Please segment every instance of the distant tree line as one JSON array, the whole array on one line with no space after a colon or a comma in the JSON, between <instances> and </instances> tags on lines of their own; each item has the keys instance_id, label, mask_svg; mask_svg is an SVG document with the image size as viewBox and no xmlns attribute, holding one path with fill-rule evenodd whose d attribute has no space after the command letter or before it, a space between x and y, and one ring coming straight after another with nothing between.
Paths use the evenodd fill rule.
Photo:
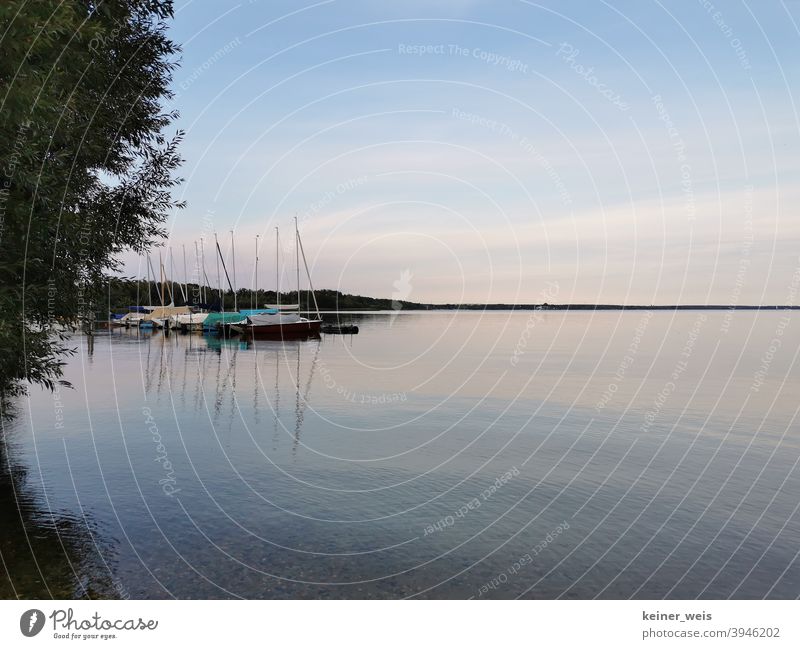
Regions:
<instances>
[{"instance_id":1,"label":"distant tree line","mask_svg":"<svg viewBox=\"0 0 800 649\"><path fill-rule=\"evenodd\" d=\"M266 305L276 305L276 291L237 289L235 300L232 290L222 291L221 297L219 289L192 283L184 285L168 282L163 285L156 282L126 278L110 278L101 290L104 295L103 307L95 310L95 318L106 319L109 313L125 313L130 306L159 306L162 302L162 289L164 304L185 305L221 310L232 311L235 305L240 309L262 308ZM325 289L315 291L318 306L322 310L378 310L401 309L424 309L430 306L425 304L355 295ZM301 291L299 301L297 291L280 293L280 303L285 304L300 304L302 310L314 311L314 301L308 291Z\"/></svg>"},{"instance_id":2,"label":"distant tree line","mask_svg":"<svg viewBox=\"0 0 800 649\"><path fill-rule=\"evenodd\" d=\"M464 310L473 311L518 310L586 311L617 310L723 310L733 308L740 310L791 308L779 306L673 305L568 304L538 304L534 303L522 304L499 303L491 304L427 303L404 301L350 294L328 289L322 289L315 292L319 308L324 311L379 310ZM172 284L167 281L164 293L164 304L187 305L214 310L254 309L276 304L276 291L240 289L236 292L236 300L231 289L222 292L222 296L217 288L190 283L181 290L179 283ZM95 312L95 320L106 320L110 313L123 313L133 306L160 306L162 283L126 278L110 278L96 293L104 295L101 306ZM300 304L301 310L314 312L314 303L309 292L301 291L299 301L297 291L280 293L280 303L285 304Z\"/></svg>"}]
</instances>

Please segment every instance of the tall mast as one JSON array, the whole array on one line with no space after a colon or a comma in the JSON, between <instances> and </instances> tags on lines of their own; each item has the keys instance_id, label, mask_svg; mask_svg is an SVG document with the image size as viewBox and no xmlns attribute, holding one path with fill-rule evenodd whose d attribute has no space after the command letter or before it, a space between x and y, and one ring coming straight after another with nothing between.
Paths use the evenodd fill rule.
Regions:
<instances>
[{"instance_id":1,"label":"tall mast","mask_svg":"<svg viewBox=\"0 0 800 649\"><path fill-rule=\"evenodd\" d=\"M234 233L232 229L230 232L231 236L232 258L232 263L233 281L232 286L234 301L234 311L238 311L238 306L236 282L235 261Z\"/></svg>"},{"instance_id":2,"label":"tall mast","mask_svg":"<svg viewBox=\"0 0 800 649\"><path fill-rule=\"evenodd\" d=\"M159 253L160 273L161 284L160 287L160 298L162 309L164 306L164 270L162 254L160 249Z\"/></svg>"},{"instance_id":3,"label":"tall mast","mask_svg":"<svg viewBox=\"0 0 800 649\"><path fill-rule=\"evenodd\" d=\"M217 274L218 284L218 295L222 312L224 313L224 305L222 297L221 284L221 280L219 264L219 255L218 253L216 261ZM214 235L215 241L215 245L219 254L219 246L216 233L215 231Z\"/></svg>"},{"instance_id":4,"label":"tall mast","mask_svg":"<svg viewBox=\"0 0 800 649\"><path fill-rule=\"evenodd\" d=\"M200 255L197 241L193 243L195 244L196 263L198 286L198 291L201 303L206 304L204 297L202 288L200 288L202 279L200 276L201 274L200 259Z\"/></svg>"},{"instance_id":5,"label":"tall mast","mask_svg":"<svg viewBox=\"0 0 800 649\"><path fill-rule=\"evenodd\" d=\"M166 268L165 264L163 268L164 278L164 285L165 307L170 305L174 306L174 287L171 283L172 280L167 275ZM168 292L169 296L169 305L166 302L166 298Z\"/></svg>"},{"instance_id":6,"label":"tall mast","mask_svg":"<svg viewBox=\"0 0 800 649\"><path fill-rule=\"evenodd\" d=\"M170 294L171 302L174 307L174 256L173 251L171 245L169 249L170 263Z\"/></svg>"},{"instance_id":7,"label":"tall mast","mask_svg":"<svg viewBox=\"0 0 800 649\"><path fill-rule=\"evenodd\" d=\"M141 253L139 253L139 264L137 270L137 277L136 282L137 286L136 303L137 306L141 306L141 280L138 279L138 271L140 271L142 259L141 261Z\"/></svg>"},{"instance_id":8,"label":"tall mast","mask_svg":"<svg viewBox=\"0 0 800 649\"><path fill-rule=\"evenodd\" d=\"M204 243L202 236L200 239L201 262L202 266L202 272L204 280L202 295L202 299L204 303L208 304L208 300L207 291L210 287L210 283L208 279L205 266Z\"/></svg>"},{"instance_id":9,"label":"tall mast","mask_svg":"<svg viewBox=\"0 0 800 649\"><path fill-rule=\"evenodd\" d=\"M276 305L280 307L280 301L279 278L279 233L277 225L275 228L276 232Z\"/></svg>"},{"instance_id":10,"label":"tall mast","mask_svg":"<svg viewBox=\"0 0 800 649\"><path fill-rule=\"evenodd\" d=\"M188 305L188 278L186 257L185 244L182 244L183 259L184 273L184 300L186 305Z\"/></svg>"},{"instance_id":11,"label":"tall mast","mask_svg":"<svg viewBox=\"0 0 800 649\"><path fill-rule=\"evenodd\" d=\"M219 261L222 264L222 268L225 274L228 285L232 293L235 293L230 277L228 273L226 265L218 241L216 245Z\"/></svg>"},{"instance_id":12,"label":"tall mast","mask_svg":"<svg viewBox=\"0 0 800 649\"><path fill-rule=\"evenodd\" d=\"M153 279L152 264L151 259L149 253L146 255L147 261L148 293L147 299L149 306L152 301L152 283Z\"/></svg>"},{"instance_id":13,"label":"tall mast","mask_svg":"<svg viewBox=\"0 0 800 649\"><path fill-rule=\"evenodd\" d=\"M321 316L318 305L313 285L307 263L301 239L298 230L297 235L297 239L299 246L300 252L302 256L309 283L309 285L317 314L317 318L321 320Z\"/></svg>"},{"instance_id":14,"label":"tall mast","mask_svg":"<svg viewBox=\"0 0 800 649\"><path fill-rule=\"evenodd\" d=\"M255 248L255 269L254 274L255 308L258 309L258 275L259 239L259 235L256 235L255 239L256 243ZM253 299L251 300L251 308L252 306Z\"/></svg>"},{"instance_id":15,"label":"tall mast","mask_svg":"<svg viewBox=\"0 0 800 649\"><path fill-rule=\"evenodd\" d=\"M296 214L294 218L295 224L295 241L296 273L297 299L298 311L300 304L300 283L299 260L299 234L297 217Z\"/></svg>"},{"instance_id":16,"label":"tall mast","mask_svg":"<svg viewBox=\"0 0 800 649\"><path fill-rule=\"evenodd\" d=\"M169 250L170 254L170 303L175 307L175 295L174 291L175 283L175 275L174 252L171 245ZM179 280L178 285L185 302L186 301L186 297L183 286Z\"/></svg>"}]
</instances>

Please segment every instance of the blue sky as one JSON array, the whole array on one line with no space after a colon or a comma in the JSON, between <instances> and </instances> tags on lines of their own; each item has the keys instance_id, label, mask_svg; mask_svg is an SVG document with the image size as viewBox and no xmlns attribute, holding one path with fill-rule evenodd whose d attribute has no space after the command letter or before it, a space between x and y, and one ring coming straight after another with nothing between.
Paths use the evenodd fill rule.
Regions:
<instances>
[{"instance_id":1,"label":"blue sky","mask_svg":"<svg viewBox=\"0 0 800 649\"><path fill-rule=\"evenodd\" d=\"M282 263L292 267L291 218L297 213L316 286L356 293L425 301L539 302L547 290L551 301L653 303L787 303L800 252L798 84L800 73L800 3L786 1L544 2L457 0L435 3L410 0L399 3L335 0L324 2L177 2L171 37L183 45L182 65L176 75L174 104L186 133L183 195L190 207L174 216L170 244L177 253L217 231L226 245L235 229L237 285L251 286L256 234L262 242L259 286L274 287L274 226L284 229Z\"/></svg>"}]
</instances>

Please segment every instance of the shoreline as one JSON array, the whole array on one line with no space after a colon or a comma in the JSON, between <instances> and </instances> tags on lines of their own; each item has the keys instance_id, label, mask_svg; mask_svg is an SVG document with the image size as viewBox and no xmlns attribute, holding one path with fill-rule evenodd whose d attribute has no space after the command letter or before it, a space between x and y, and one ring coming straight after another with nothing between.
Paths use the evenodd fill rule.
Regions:
<instances>
[{"instance_id":1,"label":"shoreline","mask_svg":"<svg viewBox=\"0 0 800 649\"><path fill-rule=\"evenodd\" d=\"M338 310L320 309L320 313L388 313L442 311L563 311L571 310L576 311L619 311L624 310L647 311L674 311L678 310L697 311L724 311L728 310L759 311L798 310L800 305L766 305L762 306L748 305L727 306L723 305L646 305L576 304L549 304L545 305L535 304L512 305L507 304L465 305L446 304L442 305L424 305L420 308L382 309L363 309L353 308Z\"/></svg>"}]
</instances>

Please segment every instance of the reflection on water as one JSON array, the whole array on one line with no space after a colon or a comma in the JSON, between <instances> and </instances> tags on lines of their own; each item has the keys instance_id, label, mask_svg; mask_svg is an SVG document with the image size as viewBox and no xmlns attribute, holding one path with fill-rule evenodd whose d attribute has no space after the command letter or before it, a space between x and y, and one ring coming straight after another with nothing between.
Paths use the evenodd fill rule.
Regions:
<instances>
[{"instance_id":1,"label":"reflection on water","mask_svg":"<svg viewBox=\"0 0 800 649\"><path fill-rule=\"evenodd\" d=\"M36 487L37 480L31 475L35 468L28 469L14 462L15 447L4 435L0 440L0 536L0 553L4 569L0 574L0 599L79 598L112 598L125 597L126 593L114 582L113 571L115 552L112 541L99 530L97 523L84 512L59 511L48 507L46 494L39 493ZM10 413L6 413L2 423L6 424Z\"/></svg>"},{"instance_id":2,"label":"reflection on water","mask_svg":"<svg viewBox=\"0 0 800 649\"><path fill-rule=\"evenodd\" d=\"M253 341L126 331L75 339L83 348L66 369L75 390L32 393L4 423L0 476L1 551L7 573L0 585L2 597L572 597L797 597L800 593L796 544L800 450L795 420L800 379L795 367L800 338L794 313L632 312L438 313L355 314L361 333L298 341Z\"/></svg>"}]
</instances>

